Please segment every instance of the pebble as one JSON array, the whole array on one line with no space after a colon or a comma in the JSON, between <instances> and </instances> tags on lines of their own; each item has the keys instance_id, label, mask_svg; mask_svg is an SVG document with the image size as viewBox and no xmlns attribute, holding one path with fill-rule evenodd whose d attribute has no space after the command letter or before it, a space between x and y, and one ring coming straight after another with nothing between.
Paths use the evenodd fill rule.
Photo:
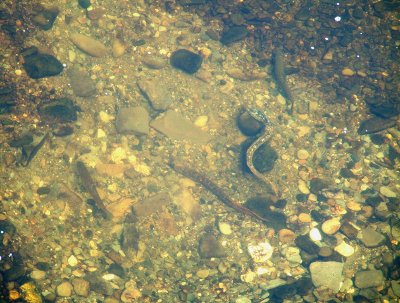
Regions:
<instances>
[{"instance_id":1,"label":"pebble","mask_svg":"<svg viewBox=\"0 0 400 303\"><path fill-rule=\"evenodd\" d=\"M148 67L154 69L161 69L165 67L167 63L167 62L165 59L157 57L153 55L144 55L142 59L143 64L144 64Z\"/></svg>"},{"instance_id":2,"label":"pebble","mask_svg":"<svg viewBox=\"0 0 400 303\"><path fill-rule=\"evenodd\" d=\"M299 264L303 262L302 261L300 254L300 249L296 247L288 247L288 248L284 250L284 254L287 260L291 263Z\"/></svg>"},{"instance_id":3,"label":"pebble","mask_svg":"<svg viewBox=\"0 0 400 303\"><path fill-rule=\"evenodd\" d=\"M251 257L255 263L264 263L268 261L272 256L273 252L273 247L267 242L260 242L262 243L253 244L249 244L248 247L248 251Z\"/></svg>"},{"instance_id":4,"label":"pebble","mask_svg":"<svg viewBox=\"0 0 400 303\"><path fill-rule=\"evenodd\" d=\"M115 39L112 43L112 54L114 58L120 57L125 54L126 49L126 45L119 40L120 39Z\"/></svg>"},{"instance_id":5,"label":"pebble","mask_svg":"<svg viewBox=\"0 0 400 303\"><path fill-rule=\"evenodd\" d=\"M74 267L78 265L78 259L73 255L71 255L68 259L68 264L72 267Z\"/></svg>"},{"instance_id":6,"label":"pebble","mask_svg":"<svg viewBox=\"0 0 400 303\"><path fill-rule=\"evenodd\" d=\"M301 149L302 150L298 150L297 153L297 158L300 160L307 160L309 157L310 156L308 151L307 150Z\"/></svg>"},{"instance_id":7,"label":"pebble","mask_svg":"<svg viewBox=\"0 0 400 303\"><path fill-rule=\"evenodd\" d=\"M396 193L392 191L389 187L385 186L381 186L379 190L382 195L389 198L394 198L398 195Z\"/></svg>"},{"instance_id":8,"label":"pebble","mask_svg":"<svg viewBox=\"0 0 400 303\"><path fill-rule=\"evenodd\" d=\"M73 286L70 282L66 281L64 282L63 282L57 286L56 291L57 295L61 297L70 297L72 294L73 290Z\"/></svg>"},{"instance_id":9,"label":"pebble","mask_svg":"<svg viewBox=\"0 0 400 303\"><path fill-rule=\"evenodd\" d=\"M225 249L220 242L215 236L206 234L206 235L202 236L199 241L199 255L203 258L223 257L227 255Z\"/></svg>"},{"instance_id":10,"label":"pebble","mask_svg":"<svg viewBox=\"0 0 400 303\"><path fill-rule=\"evenodd\" d=\"M229 45L235 42L241 41L242 40L246 38L249 32L248 31L246 27L247 26L233 26L228 28L224 28L224 30L221 36L220 42L225 45Z\"/></svg>"},{"instance_id":11,"label":"pebble","mask_svg":"<svg viewBox=\"0 0 400 303\"><path fill-rule=\"evenodd\" d=\"M344 241L342 242L334 248L334 250L344 257L348 257L354 254L355 250L354 248L345 242Z\"/></svg>"},{"instance_id":12,"label":"pebble","mask_svg":"<svg viewBox=\"0 0 400 303\"><path fill-rule=\"evenodd\" d=\"M347 76L353 76L355 73L352 69L348 68L344 68L342 71L342 75Z\"/></svg>"},{"instance_id":13,"label":"pebble","mask_svg":"<svg viewBox=\"0 0 400 303\"><path fill-rule=\"evenodd\" d=\"M367 247L372 248L380 246L385 240L385 236L371 228L372 227L367 227L362 229L358 237L359 237L361 242Z\"/></svg>"},{"instance_id":14,"label":"pebble","mask_svg":"<svg viewBox=\"0 0 400 303\"><path fill-rule=\"evenodd\" d=\"M33 270L30 275L30 277L34 280L41 280L45 278L46 276L46 272L41 270Z\"/></svg>"},{"instance_id":15,"label":"pebble","mask_svg":"<svg viewBox=\"0 0 400 303\"><path fill-rule=\"evenodd\" d=\"M223 222L219 222L218 225L219 230L222 234L227 235L228 235L232 234L232 230L230 225L227 223Z\"/></svg>"},{"instance_id":16,"label":"pebble","mask_svg":"<svg viewBox=\"0 0 400 303\"><path fill-rule=\"evenodd\" d=\"M322 236L318 228L312 228L309 233L310 239L315 242L320 241L322 240Z\"/></svg>"},{"instance_id":17,"label":"pebble","mask_svg":"<svg viewBox=\"0 0 400 303\"><path fill-rule=\"evenodd\" d=\"M355 285L359 288L364 288L377 287L383 285L384 281L384 277L382 271L380 270L368 270L364 271L360 271L355 274Z\"/></svg>"},{"instance_id":18,"label":"pebble","mask_svg":"<svg viewBox=\"0 0 400 303\"><path fill-rule=\"evenodd\" d=\"M196 273L196 276L202 279L204 279L208 277L210 273L209 269L200 269L202 270L198 270Z\"/></svg>"},{"instance_id":19,"label":"pebble","mask_svg":"<svg viewBox=\"0 0 400 303\"><path fill-rule=\"evenodd\" d=\"M321 286L326 287L330 289L336 293L340 290L342 279L342 273L344 264L339 262L330 261L326 262L314 262L310 264L310 268L311 278L313 283L316 288Z\"/></svg>"},{"instance_id":20,"label":"pebble","mask_svg":"<svg viewBox=\"0 0 400 303\"><path fill-rule=\"evenodd\" d=\"M72 280L72 282L73 288L76 294L80 296L87 297L89 296L90 287L90 283L84 279L82 278L76 278Z\"/></svg>"},{"instance_id":21,"label":"pebble","mask_svg":"<svg viewBox=\"0 0 400 303\"><path fill-rule=\"evenodd\" d=\"M200 127L205 127L207 125L209 117L204 115L202 116L200 116L195 119L194 124L195 126Z\"/></svg>"},{"instance_id":22,"label":"pebble","mask_svg":"<svg viewBox=\"0 0 400 303\"><path fill-rule=\"evenodd\" d=\"M242 297L238 297L235 301L235 303L252 303L251 299L250 299L246 297L240 296Z\"/></svg>"},{"instance_id":23,"label":"pebble","mask_svg":"<svg viewBox=\"0 0 400 303\"><path fill-rule=\"evenodd\" d=\"M75 34L71 34L70 38L74 45L84 52L94 57L103 57L107 55L108 54L108 50L106 46L99 41L95 39L85 35L77 33L73 33Z\"/></svg>"},{"instance_id":24,"label":"pebble","mask_svg":"<svg viewBox=\"0 0 400 303\"><path fill-rule=\"evenodd\" d=\"M310 193L310 191L306 182L302 180L299 180L298 183L298 189L302 194L306 194L306 195Z\"/></svg>"},{"instance_id":25,"label":"pebble","mask_svg":"<svg viewBox=\"0 0 400 303\"><path fill-rule=\"evenodd\" d=\"M327 219L322 225L321 228L324 233L328 235L332 235L334 234L340 229L341 225L340 220L337 218Z\"/></svg>"},{"instance_id":26,"label":"pebble","mask_svg":"<svg viewBox=\"0 0 400 303\"><path fill-rule=\"evenodd\" d=\"M294 241L296 237L295 233L291 230L287 229L280 229L278 233L279 239L280 242L285 243L290 243Z\"/></svg>"},{"instance_id":27,"label":"pebble","mask_svg":"<svg viewBox=\"0 0 400 303\"><path fill-rule=\"evenodd\" d=\"M300 213L298 216L298 220L302 223L310 223L312 220L310 215L306 213Z\"/></svg>"}]
</instances>

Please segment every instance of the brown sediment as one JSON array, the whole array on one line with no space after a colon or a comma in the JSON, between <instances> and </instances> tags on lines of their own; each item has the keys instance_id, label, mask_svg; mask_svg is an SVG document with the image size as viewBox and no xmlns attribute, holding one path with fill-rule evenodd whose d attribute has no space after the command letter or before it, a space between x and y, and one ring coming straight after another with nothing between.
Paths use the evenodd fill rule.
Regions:
<instances>
[{"instance_id":1,"label":"brown sediment","mask_svg":"<svg viewBox=\"0 0 400 303\"><path fill-rule=\"evenodd\" d=\"M176 163L172 158L168 164L172 169L186 177L191 179L202 186L213 194L222 202L227 206L232 208L244 214L254 218L263 222L264 223L268 223L268 220L262 217L256 213L246 207L237 201L230 198L217 184L201 173L195 170L181 164Z\"/></svg>"}]
</instances>

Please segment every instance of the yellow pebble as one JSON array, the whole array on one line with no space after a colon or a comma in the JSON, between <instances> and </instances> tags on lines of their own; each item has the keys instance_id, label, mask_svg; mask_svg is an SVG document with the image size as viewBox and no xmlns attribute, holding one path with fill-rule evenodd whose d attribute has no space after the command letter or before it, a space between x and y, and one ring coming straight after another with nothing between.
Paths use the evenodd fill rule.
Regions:
<instances>
[{"instance_id":1,"label":"yellow pebble","mask_svg":"<svg viewBox=\"0 0 400 303\"><path fill-rule=\"evenodd\" d=\"M348 68L344 68L342 71L342 75L347 76L353 76L355 73L352 69Z\"/></svg>"},{"instance_id":2,"label":"yellow pebble","mask_svg":"<svg viewBox=\"0 0 400 303\"><path fill-rule=\"evenodd\" d=\"M18 69L16 71L15 69L15 74L18 76L22 75L22 70Z\"/></svg>"},{"instance_id":3,"label":"yellow pebble","mask_svg":"<svg viewBox=\"0 0 400 303\"><path fill-rule=\"evenodd\" d=\"M208 120L208 116L201 116L197 117L194 123L197 127L203 127L207 125Z\"/></svg>"}]
</instances>

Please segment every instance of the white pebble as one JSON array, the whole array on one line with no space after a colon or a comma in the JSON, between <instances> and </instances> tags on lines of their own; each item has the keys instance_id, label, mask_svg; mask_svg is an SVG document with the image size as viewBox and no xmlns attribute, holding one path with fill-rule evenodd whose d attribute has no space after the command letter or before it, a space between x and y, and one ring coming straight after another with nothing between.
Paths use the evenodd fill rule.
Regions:
<instances>
[{"instance_id":1,"label":"white pebble","mask_svg":"<svg viewBox=\"0 0 400 303\"><path fill-rule=\"evenodd\" d=\"M320 229L315 228L312 228L309 233L310 239L315 242L320 241L322 240L322 236L319 230Z\"/></svg>"}]
</instances>

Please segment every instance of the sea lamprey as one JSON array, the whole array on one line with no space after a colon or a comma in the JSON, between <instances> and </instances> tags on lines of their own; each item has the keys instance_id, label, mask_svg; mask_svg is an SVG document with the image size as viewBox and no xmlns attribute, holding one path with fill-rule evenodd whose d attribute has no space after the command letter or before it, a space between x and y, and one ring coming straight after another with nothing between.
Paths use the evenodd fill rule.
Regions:
<instances>
[{"instance_id":1,"label":"sea lamprey","mask_svg":"<svg viewBox=\"0 0 400 303\"><path fill-rule=\"evenodd\" d=\"M289 114L293 114L294 97L291 90L288 85L286 78L286 67L283 54L282 49L278 48L274 50L272 58L272 69L274 78L279 89L286 100L287 106L287 110Z\"/></svg>"}]
</instances>

